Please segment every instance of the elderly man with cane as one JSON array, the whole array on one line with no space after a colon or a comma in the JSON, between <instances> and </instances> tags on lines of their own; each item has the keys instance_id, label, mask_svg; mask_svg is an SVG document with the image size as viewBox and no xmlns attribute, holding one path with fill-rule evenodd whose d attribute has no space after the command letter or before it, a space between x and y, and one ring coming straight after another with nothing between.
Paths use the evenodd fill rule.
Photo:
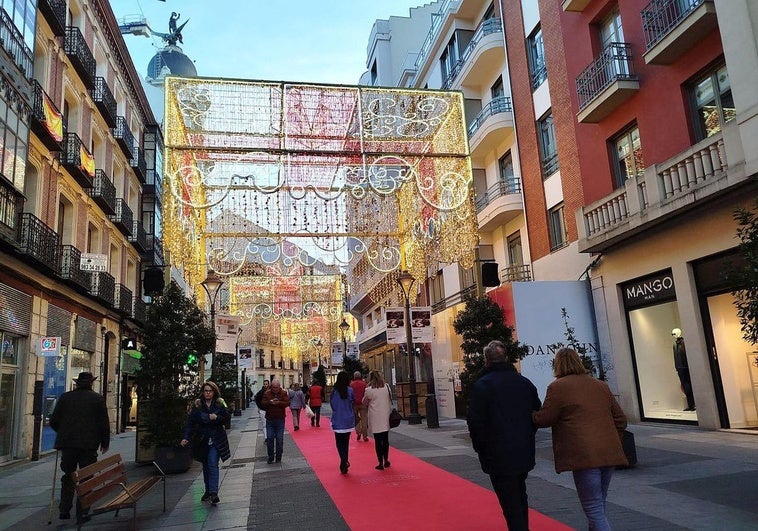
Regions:
<instances>
[{"instance_id":1,"label":"elderly man with cane","mask_svg":"<svg viewBox=\"0 0 758 531\"><path fill-rule=\"evenodd\" d=\"M110 439L110 425L104 397L92 390L92 383L97 379L89 372L81 372L74 381L77 389L64 393L58 400L50 419L50 425L56 432L55 448L61 452L60 466L63 473L61 479L60 520L70 519L75 489L71 474L77 470L96 462L98 446L102 454L108 451ZM77 503L77 521L81 522L87 519Z\"/></svg>"}]
</instances>

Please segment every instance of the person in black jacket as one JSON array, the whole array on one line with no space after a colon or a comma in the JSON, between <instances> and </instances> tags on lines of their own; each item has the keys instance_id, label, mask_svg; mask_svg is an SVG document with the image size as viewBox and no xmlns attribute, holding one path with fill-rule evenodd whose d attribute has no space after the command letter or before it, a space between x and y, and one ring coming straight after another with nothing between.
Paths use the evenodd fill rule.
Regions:
<instances>
[{"instance_id":1,"label":"person in black jacket","mask_svg":"<svg viewBox=\"0 0 758 531\"><path fill-rule=\"evenodd\" d=\"M61 451L60 467L63 472L61 479L61 495L59 509L59 519L71 519L70 513L73 503L75 488L71 475L78 469L96 463L98 446L102 454L108 451L110 439L110 423L104 397L92 390L92 383L97 379L89 372L81 372L74 381L77 389L64 393L58 400L50 419L50 425L56 432L55 448ZM86 514L77 503L77 520L84 520Z\"/></svg>"},{"instance_id":2,"label":"person in black jacket","mask_svg":"<svg viewBox=\"0 0 758 531\"><path fill-rule=\"evenodd\" d=\"M193 458L202 463L205 488L201 501L210 501L212 505L218 504L220 500L218 496L219 484L219 460L224 461L228 460L231 456L224 424L230 419L229 409L221 396L219 388L213 381L207 381L202 385L201 398L195 400L194 405L188 416L180 445L185 446L192 441L191 447Z\"/></svg>"},{"instance_id":3,"label":"person in black jacket","mask_svg":"<svg viewBox=\"0 0 758 531\"><path fill-rule=\"evenodd\" d=\"M478 455L482 470L489 475L503 512L509 531L528 531L528 508L526 486L527 473L535 467L535 436L536 428L532 420L532 412L540 409L541 405L536 388L531 381L519 374L513 364L507 361L504 344L499 341L492 341L484 349L485 371L472 387L469 400L467 422L474 449Z\"/></svg>"}]
</instances>

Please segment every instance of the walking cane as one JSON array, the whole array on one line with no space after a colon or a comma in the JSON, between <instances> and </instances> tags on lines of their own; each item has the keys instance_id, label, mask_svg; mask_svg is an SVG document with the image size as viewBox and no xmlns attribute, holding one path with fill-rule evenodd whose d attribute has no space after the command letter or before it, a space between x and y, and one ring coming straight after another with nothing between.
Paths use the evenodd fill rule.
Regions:
<instances>
[{"instance_id":1,"label":"walking cane","mask_svg":"<svg viewBox=\"0 0 758 531\"><path fill-rule=\"evenodd\" d=\"M57 474L59 450L56 450L56 456L54 469L53 476L52 489L50 505L49 510L49 519L47 523L48 525L52 525L53 513L53 508L55 495Z\"/></svg>"}]
</instances>

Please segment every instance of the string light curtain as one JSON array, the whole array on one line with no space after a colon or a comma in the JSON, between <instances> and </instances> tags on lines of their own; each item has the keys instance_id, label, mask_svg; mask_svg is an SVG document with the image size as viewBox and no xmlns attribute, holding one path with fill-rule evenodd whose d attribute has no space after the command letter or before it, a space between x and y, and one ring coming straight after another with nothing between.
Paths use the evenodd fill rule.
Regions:
<instances>
[{"instance_id":1,"label":"string light curtain","mask_svg":"<svg viewBox=\"0 0 758 531\"><path fill-rule=\"evenodd\" d=\"M268 300L247 301L247 313L258 317L301 318L315 311L332 321L333 301L306 281L292 285L291 274L334 277L361 263L383 274L405 268L420 282L441 263L456 263L472 268L477 237L476 215L472 199L472 176L463 112L463 94L456 92L215 79L167 77L165 83L165 169L164 234L170 254L181 258L189 285L197 286L208 270L241 279L232 284L232 296L240 312L245 304L237 289L266 291Z\"/></svg>"}]
</instances>

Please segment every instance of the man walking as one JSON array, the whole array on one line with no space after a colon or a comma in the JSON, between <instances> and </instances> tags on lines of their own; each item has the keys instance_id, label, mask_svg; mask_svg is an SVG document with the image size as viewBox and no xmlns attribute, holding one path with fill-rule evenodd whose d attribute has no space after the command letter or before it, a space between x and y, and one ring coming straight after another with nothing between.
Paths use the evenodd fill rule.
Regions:
<instances>
[{"instance_id":1,"label":"man walking","mask_svg":"<svg viewBox=\"0 0 758 531\"><path fill-rule=\"evenodd\" d=\"M269 388L263 395L262 400L262 404L266 412L266 428L268 463L281 462L283 450L283 440L286 409L289 404L289 397L287 392L282 388L278 379L273 379Z\"/></svg>"},{"instance_id":2,"label":"man walking","mask_svg":"<svg viewBox=\"0 0 758 531\"><path fill-rule=\"evenodd\" d=\"M89 372L81 372L74 381L77 389L64 393L58 400L50 419L50 425L56 432L55 448L61 452L60 468L63 472L61 479L60 520L70 519L75 490L71 475L78 469L96 463L98 446L103 455L108 450L110 438L110 425L104 397L92 390L92 383L97 379ZM77 521L85 521L85 514L77 503Z\"/></svg>"},{"instance_id":3,"label":"man walking","mask_svg":"<svg viewBox=\"0 0 758 531\"><path fill-rule=\"evenodd\" d=\"M265 424L266 417L266 413L262 403L262 399L264 394L269 388L269 380L264 380L261 389L255 394L254 399L256 405L259 411L260 416L261 420Z\"/></svg>"},{"instance_id":4,"label":"man walking","mask_svg":"<svg viewBox=\"0 0 758 531\"><path fill-rule=\"evenodd\" d=\"M368 441L367 433L367 407L362 403L367 384L364 380L360 371L355 371L350 386L353 390L354 398L353 408L355 420L355 431L357 435L357 440L360 441L362 436L364 441Z\"/></svg>"},{"instance_id":5,"label":"man walking","mask_svg":"<svg viewBox=\"0 0 758 531\"><path fill-rule=\"evenodd\" d=\"M477 453L483 471L489 475L503 512L509 531L528 531L528 508L526 486L527 473L535 466L535 427L532 421L532 411L539 410L541 405L536 388L529 380L519 374L513 364L507 360L504 344L499 341L492 341L484 348L485 370L472 387L470 395L467 422L474 449Z\"/></svg>"}]
</instances>

